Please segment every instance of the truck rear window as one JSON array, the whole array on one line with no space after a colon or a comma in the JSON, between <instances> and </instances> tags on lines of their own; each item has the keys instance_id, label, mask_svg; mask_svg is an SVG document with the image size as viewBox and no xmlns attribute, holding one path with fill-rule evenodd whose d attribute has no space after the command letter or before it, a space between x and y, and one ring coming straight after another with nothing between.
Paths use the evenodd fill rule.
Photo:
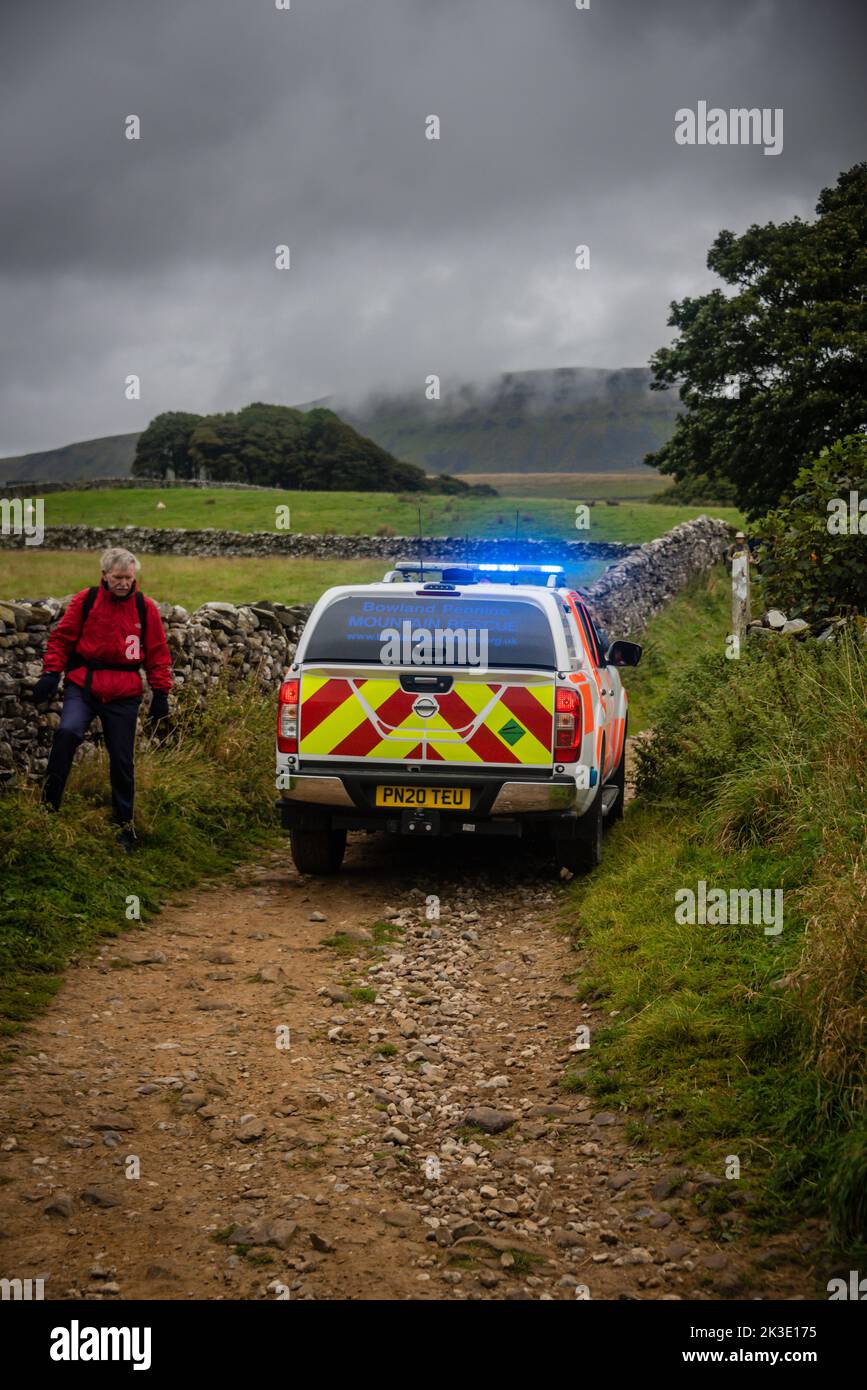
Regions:
<instances>
[{"instance_id":1,"label":"truck rear window","mask_svg":"<svg viewBox=\"0 0 867 1390\"><path fill-rule=\"evenodd\" d=\"M377 664L479 666L557 669L553 636L547 614L532 603L515 600L486 600L480 597L408 596L402 598L357 595L340 598L327 607L310 633L304 656L305 661ZM402 654L398 664L393 660L396 650Z\"/></svg>"}]
</instances>

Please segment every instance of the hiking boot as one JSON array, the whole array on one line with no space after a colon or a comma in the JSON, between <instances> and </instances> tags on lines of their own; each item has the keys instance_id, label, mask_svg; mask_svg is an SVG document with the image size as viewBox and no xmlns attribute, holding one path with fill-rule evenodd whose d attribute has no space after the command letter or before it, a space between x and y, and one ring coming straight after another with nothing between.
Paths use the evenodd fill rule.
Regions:
<instances>
[{"instance_id":1,"label":"hiking boot","mask_svg":"<svg viewBox=\"0 0 867 1390\"><path fill-rule=\"evenodd\" d=\"M118 842L129 854L139 848L139 841L132 823L131 822L121 826L121 828L116 838Z\"/></svg>"}]
</instances>

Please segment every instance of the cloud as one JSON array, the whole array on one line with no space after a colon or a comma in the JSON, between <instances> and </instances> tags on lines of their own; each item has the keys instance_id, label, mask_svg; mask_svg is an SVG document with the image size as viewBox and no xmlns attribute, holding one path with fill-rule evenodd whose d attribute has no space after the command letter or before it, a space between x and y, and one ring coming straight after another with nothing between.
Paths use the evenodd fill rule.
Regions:
<instances>
[{"instance_id":1,"label":"cloud","mask_svg":"<svg viewBox=\"0 0 867 1390\"><path fill-rule=\"evenodd\" d=\"M251 399L293 402L384 388L423 390L424 376L436 371L445 388L507 370L566 365L641 365L667 335L668 301L709 287L706 250L718 228L811 213L818 191L858 158L864 111L857 4L770 0L700 6L681 0L592 0L589 12L552 0L295 0L290 11L229 0L82 0L73 7L58 3L18 5L7 15L0 69L0 142L4 195L0 212L0 296L4 305L0 363L0 453L14 453L141 427L160 409L233 409ZM785 149L772 161L755 148L685 148L674 145L674 111L703 99L711 104L785 107ZM126 402L122 382L131 371L142 377L142 401ZM274 247L290 244L292 269L274 269ZM591 270L574 269L575 245L590 244ZM441 120L441 140L424 139L425 118L435 113ZM141 117L141 141L123 138L128 114Z\"/></svg>"}]
</instances>

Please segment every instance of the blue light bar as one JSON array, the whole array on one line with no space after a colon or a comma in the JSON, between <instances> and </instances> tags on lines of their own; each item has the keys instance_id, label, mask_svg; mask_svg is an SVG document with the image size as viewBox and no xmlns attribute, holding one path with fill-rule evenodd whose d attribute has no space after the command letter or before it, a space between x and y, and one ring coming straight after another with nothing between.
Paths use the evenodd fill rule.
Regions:
<instances>
[{"instance_id":1,"label":"blue light bar","mask_svg":"<svg viewBox=\"0 0 867 1390\"><path fill-rule=\"evenodd\" d=\"M465 567L492 572L539 572L549 574L557 574L565 572L562 565L547 565L521 564L498 562L472 562ZM461 567L459 562L455 562L457 567Z\"/></svg>"}]
</instances>

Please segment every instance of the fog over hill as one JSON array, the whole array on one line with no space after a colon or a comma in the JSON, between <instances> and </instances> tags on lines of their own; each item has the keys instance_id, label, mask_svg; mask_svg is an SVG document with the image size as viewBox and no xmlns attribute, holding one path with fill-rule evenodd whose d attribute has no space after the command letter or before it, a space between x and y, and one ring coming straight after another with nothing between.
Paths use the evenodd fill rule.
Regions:
<instances>
[{"instance_id":1,"label":"fog over hill","mask_svg":"<svg viewBox=\"0 0 867 1390\"><path fill-rule=\"evenodd\" d=\"M464 383L452 391L442 388L441 400L426 400L424 386L411 395L378 393L362 400L334 395L304 403L300 408L326 405L359 431L396 456L434 473L497 473L643 471L642 457L669 437L679 404L675 393L650 392L648 369L563 368L503 374L492 381ZM137 431L68 444L56 449L0 459L0 480L40 481L129 476L139 435Z\"/></svg>"},{"instance_id":2,"label":"fog over hill","mask_svg":"<svg viewBox=\"0 0 867 1390\"><path fill-rule=\"evenodd\" d=\"M502 374L490 382L464 384L450 391L443 382L440 400L426 400L423 383L413 395L374 394L360 403L335 395L315 403L329 406L359 430L400 458L424 467L428 472L566 472L643 471L643 455L658 448L671 434L679 405L676 392L650 392L648 368L605 369L573 367Z\"/></svg>"}]
</instances>

